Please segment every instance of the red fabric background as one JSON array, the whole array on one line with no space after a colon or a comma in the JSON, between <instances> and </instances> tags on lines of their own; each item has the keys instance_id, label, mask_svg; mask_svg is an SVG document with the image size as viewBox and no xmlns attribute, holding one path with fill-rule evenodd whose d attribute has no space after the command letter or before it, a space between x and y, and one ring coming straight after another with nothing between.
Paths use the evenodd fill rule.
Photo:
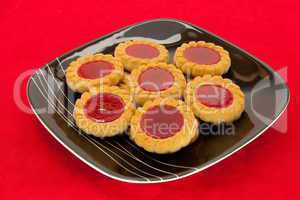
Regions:
<instances>
[{"instance_id":1,"label":"red fabric background","mask_svg":"<svg viewBox=\"0 0 300 200\"><path fill-rule=\"evenodd\" d=\"M102 1L98 0L91 1L57 0L46 1L22 0L1 0L0 11L0 47L2 75L1 80L1 105L4 110L1 115L0 166L0 199L133 199L137 198L148 199L186 199L190 197L201 199L254 199L259 198L282 199L299 199L299 143L300 136L296 130L300 102L297 98L299 86L298 77L299 61L300 2L296 0L276 1L243 1L239 0L229 1L182 1L176 0L130 1L121 3L115 0ZM288 131L284 135L270 128L264 135L239 152L219 164L191 177L169 183L150 185L141 185L124 183L113 180L98 173L81 162L54 140L40 124L34 115L26 114L17 107L13 98L13 88L16 78L26 70L39 67L67 51L100 36L125 26L148 19L163 17L178 18L203 27L247 50L277 69L288 66L288 82L292 95L288 115ZM21 95L25 99L25 84L23 84Z\"/></svg>"}]
</instances>

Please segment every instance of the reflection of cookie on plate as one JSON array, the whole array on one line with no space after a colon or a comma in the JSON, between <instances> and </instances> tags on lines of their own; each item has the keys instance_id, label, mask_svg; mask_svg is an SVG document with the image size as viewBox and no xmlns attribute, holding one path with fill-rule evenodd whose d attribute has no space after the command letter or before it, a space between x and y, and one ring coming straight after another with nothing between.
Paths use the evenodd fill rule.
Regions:
<instances>
[{"instance_id":1,"label":"reflection of cookie on plate","mask_svg":"<svg viewBox=\"0 0 300 200\"><path fill-rule=\"evenodd\" d=\"M260 74L264 73L260 71L259 68L255 62L244 58L239 55L236 55L235 58L239 60L238 65L233 65L231 69L231 70L233 73L235 79L244 82L252 82L256 80L259 75Z\"/></svg>"},{"instance_id":2,"label":"reflection of cookie on plate","mask_svg":"<svg viewBox=\"0 0 300 200\"><path fill-rule=\"evenodd\" d=\"M164 46L148 40L131 40L133 41L129 41L121 43L116 47L114 55L121 60L122 64L123 63L126 70L131 71L134 69L151 62L153 63L162 62L167 62L168 60L168 51Z\"/></svg>"},{"instance_id":3,"label":"reflection of cookie on plate","mask_svg":"<svg viewBox=\"0 0 300 200\"><path fill-rule=\"evenodd\" d=\"M89 55L83 56L74 61L70 63L66 71L66 81L68 85L73 91L82 93L86 91L91 87L96 86L102 84L111 85L115 85L122 79L123 75L123 67L122 63L111 55L105 55L98 53L100 54Z\"/></svg>"},{"instance_id":4,"label":"reflection of cookie on plate","mask_svg":"<svg viewBox=\"0 0 300 200\"><path fill-rule=\"evenodd\" d=\"M245 102L245 97L239 86L235 84L229 79L224 79L220 76L213 76L208 75L201 77L196 77L195 79L188 83L185 96L185 99L187 103L192 109L195 115L204 121L214 123L231 122L239 118L244 110Z\"/></svg>"},{"instance_id":5,"label":"reflection of cookie on plate","mask_svg":"<svg viewBox=\"0 0 300 200\"><path fill-rule=\"evenodd\" d=\"M224 74L229 70L231 63L229 53L220 46L202 41L195 42L184 43L180 46L176 50L174 58L174 62L185 74L195 76L201 76L207 74L216 75L220 75Z\"/></svg>"},{"instance_id":6,"label":"reflection of cookie on plate","mask_svg":"<svg viewBox=\"0 0 300 200\"><path fill-rule=\"evenodd\" d=\"M150 64L142 66L138 68L133 70L129 78L129 85L132 89L134 96L136 102L141 105L148 100L153 100L159 97L164 98L166 97L178 99L182 97L184 90L186 86L186 81L184 76L182 72L173 65L164 63L150 63Z\"/></svg>"},{"instance_id":7,"label":"reflection of cookie on plate","mask_svg":"<svg viewBox=\"0 0 300 200\"><path fill-rule=\"evenodd\" d=\"M104 87L91 88L89 92L86 92L82 94L81 98L77 100L74 109L74 113L73 113L75 121L78 127L88 134L90 134L99 137L108 137L123 133L127 128L134 110L132 99L128 91L119 88L115 86L107 87L109 86L102 86Z\"/></svg>"},{"instance_id":8,"label":"reflection of cookie on plate","mask_svg":"<svg viewBox=\"0 0 300 200\"><path fill-rule=\"evenodd\" d=\"M170 99L164 99L158 98L158 99L151 101L146 102L143 107L138 108L135 113L131 121L130 138L139 146L143 148L147 151L162 154L175 152L195 141L198 136L198 123L194 116L192 112L190 112L185 103L180 100Z\"/></svg>"}]
</instances>

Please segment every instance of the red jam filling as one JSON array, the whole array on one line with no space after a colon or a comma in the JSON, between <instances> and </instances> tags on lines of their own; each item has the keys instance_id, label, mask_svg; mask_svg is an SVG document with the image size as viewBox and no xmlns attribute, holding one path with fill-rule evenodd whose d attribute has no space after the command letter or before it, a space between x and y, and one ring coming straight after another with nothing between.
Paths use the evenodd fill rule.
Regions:
<instances>
[{"instance_id":1,"label":"red jam filling","mask_svg":"<svg viewBox=\"0 0 300 200\"><path fill-rule=\"evenodd\" d=\"M121 116L124 111L124 105L125 105L123 101L119 96L109 93L101 93L90 98L86 103L84 107L84 111L86 116L90 119L92 120L100 123L111 122L117 119Z\"/></svg>"},{"instance_id":2,"label":"red jam filling","mask_svg":"<svg viewBox=\"0 0 300 200\"><path fill-rule=\"evenodd\" d=\"M151 108L144 113L141 118L140 125L141 128L147 135L152 137L156 139L164 139L173 136L182 129L184 123L184 119L182 115L179 110L175 107L168 105L163 105L161 106L155 106Z\"/></svg>"},{"instance_id":3,"label":"red jam filling","mask_svg":"<svg viewBox=\"0 0 300 200\"><path fill-rule=\"evenodd\" d=\"M112 64L108 62L104 61L94 61L83 64L79 67L78 71L78 75L83 78L90 79L95 79L103 77L109 74L113 71L114 68Z\"/></svg>"},{"instance_id":4,"label":"red jam filling","mask_svg":"<svg viewBox=\"0 0 300 200\"><path fill-rule=\"evenodd\" d=\"M141 73L138 79L139 86L143 89L147 91L155 92L160 91L166 90L172 86L174 82L174 78L172 74L172 73L167 70L156 67L152 67L147 69Z\"/></svg>"},{"instance_id":5,"label":"red jam filling","mask_svg":"<svg viewBox=\"0 0 300 200\"><path fill-rule=\"evenodd\" d=\"M233 101L233 96L231 92L227 89L221 86L217 85L202 85L197 88L195 92L196 92L196 99L201 103L209 107L218 108L223 108L227 107L231 105Z\"/></svg>"},{"instance_id":6,"label":"red jam filling","mask_svg":"<svg viewBox=\"0 0 300 200\"><path fill-rule=\"evenodd\" d=\"M212 49L205 47L189 47L191 48L187 48L184 52L184 57L188 60L195 63L200 64L209 65L218 63L220 59L220 56L218 52Z\"/></svg>"},{"instance_id":7,"label":"red jam filling","mask_svg":"<svg viewBox=\"0 0 300 200\"><path fill-rule=\"evenodd\" d=\"M159 55L159 51L155 48L149 45L143 44L134 44L126 48L126 53L131 56L144 59L151 59L157 57Z\"/></svg>"}]
</instances>

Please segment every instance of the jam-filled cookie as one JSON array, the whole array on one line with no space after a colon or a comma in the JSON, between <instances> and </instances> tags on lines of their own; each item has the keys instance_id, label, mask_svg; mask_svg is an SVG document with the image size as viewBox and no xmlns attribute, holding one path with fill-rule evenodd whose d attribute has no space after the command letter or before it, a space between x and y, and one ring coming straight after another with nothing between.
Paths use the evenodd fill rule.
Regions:
<instances>
[{"instance_id":1,"label":"jam-filled cookie","mask_svg":"<svg viewBox=\"0 0 300 200\"><path fill-rule=\"evenodd\" d=\"M86 92L82 94L81 98L77 100L74 109L74 113L73 113L76 124L81 129L86 133L99 137L108 137L123 133L127 128L130 122L134 109L131 96L128 91L119 88L115 86L105 86L101 87L95 87L91 88L89 92Z\"/></svg>"},{"instance_id":2,"label":"jam-filled cookie","mask_svg":"<svg viewBox=\"0 0 300 200\"><path fill-rule=\"evenodd\" d=\"M195 79L188 83L185 95L185 99L187 103L192 109L195 115L205 122L209 122L218 124L224 122L231 122L239 118L244 110L245 104L245 97L239 86L235 84L229 79L224 79L220 76L206 75L202 77L196 77Z\"/></svg>"},{"instance_id":3,"label":"jam-filled cookie","mask_svg":"<svg viewBox=\"0 0 300 200\"><path fill-rule=\"evenodd\" d=\"M148 40L131 40L133 41L129 41L121 43L116 47L114 55L121 60L122 64L123 63L126 70L131 71L134 69L151 62L153 63L162 62L167 62L168 60L168 51L164 46Z\"/></svg>"},{"instance_id":4,"label":"jam-filled cookie","mask_svg":"<svg viewBox=\"0 0 300 200\"><path fill-rule=\"evenodd\" d=\"M218 46L212 43L207 43L203 41L199 41L197 42L193 41L191 42L182 44L176 51L174 58L174 63L186 74L194 76L202 76L206 74L215 75L220 75L225 74L229 70L231 63L230 57L228 51L224 50L221 46Z\"/></svg>"},{"instance_id":5,"label":"jam-filled cookie","mask_svg":"<svg viewBox=\"0 0 300 200\"><path fill-rule=\"evenodd\" d=\"M106 55L99 53L100 54L89 55L85 55L70 63L66 71L66 81L69 87L74 91L82 93L86 91L91 87L104 84L107 85L115 85L122 79L124 71L122 63L111 55Z\"/></svg>"},{"instance_id":6,"label":"jam-filled cookie","mask_svg":"<svg viewBox=\"0 0 300 200\"><path fill-rule=\"evenodd\" d=\"M180 100L170 99L164 99L158 98L158 99L151 101L146 102L143 107L138 108L133 116L131 121L130 138L139 146L145 149L146 151L161 154L172 153L177 151L195 141L198 136L198 122L194 116L192 112L188 112L188 108L184 102Z\"/></svg>"},{"instance_id":7,"label":"jam-filled cookie","mask_svg":"<svg viewBox=\"0 0 300 200\"><path fill-rule=\"evenodd\" d=\"M166 97L178 99L182 97L186 86L186 81L184 76L182 72L173 65L164 63L151 63L146 65L145 65L133 70L130 77L129 81L129 85L133 92L135 101L140 105L144 104L148 100L153 100L159 97L164 98Z\"/></svg>"}]
</instances>

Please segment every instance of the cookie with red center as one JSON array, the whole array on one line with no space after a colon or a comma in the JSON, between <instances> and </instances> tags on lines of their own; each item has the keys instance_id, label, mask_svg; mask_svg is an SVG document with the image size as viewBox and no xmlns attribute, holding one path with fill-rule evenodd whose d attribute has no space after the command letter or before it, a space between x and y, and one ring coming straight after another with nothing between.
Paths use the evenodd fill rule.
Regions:
<instances>
[{"instance_id":1,"label":"cookie with red center","mask_svg":"<svg viewBox=\"0 0 300 200\"><path fill-rule=\"evenodd\" d=\"M128 80L128 84L132 90L136 102L141 105L145 103L148 100L153 100L159 97L164 98L166 97L178 99L182 97L184 90L186 86L186 81L184 76L182 72L173 65L164 63L150 63L150 64L142 66L132 71L130 76Z\"/></svg>"},{"instance_id":2,"label":"cookie with red center","mask_svg":"<svg viewBox=\"0 0 300 200\"><path fill-rule=\"evenodd\" d=\"M89 55L83 56L74 61L70 63L66 71L66 81L69 87L74 91L82 93L86 91L91 87L96 86L103 84L108 85L115 85L122 79L124 71L122 63L111 55L97 54Z\"/></svg>"},{"instance_id":3,"label":"cookie with red center","mask_svg":"<svg viewBox=\"0 0 300 200\"><path fill-rule=\"evenodd\" d=\"M86 133L99 137L110 137L118 134L122 134L128 128L134 109L133 102L128 90L121 89L115 86L105 86L101 87L95 87L91 88L89 92L86 92L82 94L81 98L77 100L74 109L74 113L73 113L76 124L81 129Z\"/></svg>"},{"instance_id":4,"label":"cookie with red center","mask_svg":"<svg viewBox=\"0 0 300 200\"><path fill-rule=\"evenodd\" d=\"M198 122L191 111L190 113L187 106L183 101L179 100L166 98L165 99L159 98L152 101L148 101L141 107L137 109L131 121L130 138L139 146L150 152L162 154L171 153L175 152L188 145L197 139L198 135Z\"/></svg>"},{"instance_id":5,"label":"cookie with red center","mask_svg":"<svg viewBox=\"0 0 300 200\"><path fill-rule=\"evenodd\" d=\"M238 85L234 84L230 79L224 79L220 76L216 76L206 75L202 77L197 77L188 83L185 95L185 99L187 103L192 109L195 115L204 121L214 123L231 122L239 118L244 110L245 104L245 96Z\"/></svg>"},{"instance_id":6,"label":"cookie with red center","mask_svg":"<svg viewBox=\"0 0 300 200\"><path fill-rule=\"evenodd\" d=\"M168 61L168 51L164 46L148 40L131 40L133 41L128 41L121 43L116 47L114 55L121 60L122 64L123 63L126 70L130 71L141 66L149 63L166 62Z\"/></svg>"},{"instance_id":7,"label":"cookie with red center","mask_svg":"<svg viewBox=\"0 0 300 200\"><path fill-rule=\"evenodd\" d=\"M174 57L174 63L186 74L194 76L202 76L206 74L215 75L220 75L225 74L229 70L231 63L230 57L228 51L224 50L221 46L216 45L212 43L207 43L203 41L199 41L197 42L193 41L191 42L182 44L178 49L177 47Z\"/></svg>"}]
</instances>

